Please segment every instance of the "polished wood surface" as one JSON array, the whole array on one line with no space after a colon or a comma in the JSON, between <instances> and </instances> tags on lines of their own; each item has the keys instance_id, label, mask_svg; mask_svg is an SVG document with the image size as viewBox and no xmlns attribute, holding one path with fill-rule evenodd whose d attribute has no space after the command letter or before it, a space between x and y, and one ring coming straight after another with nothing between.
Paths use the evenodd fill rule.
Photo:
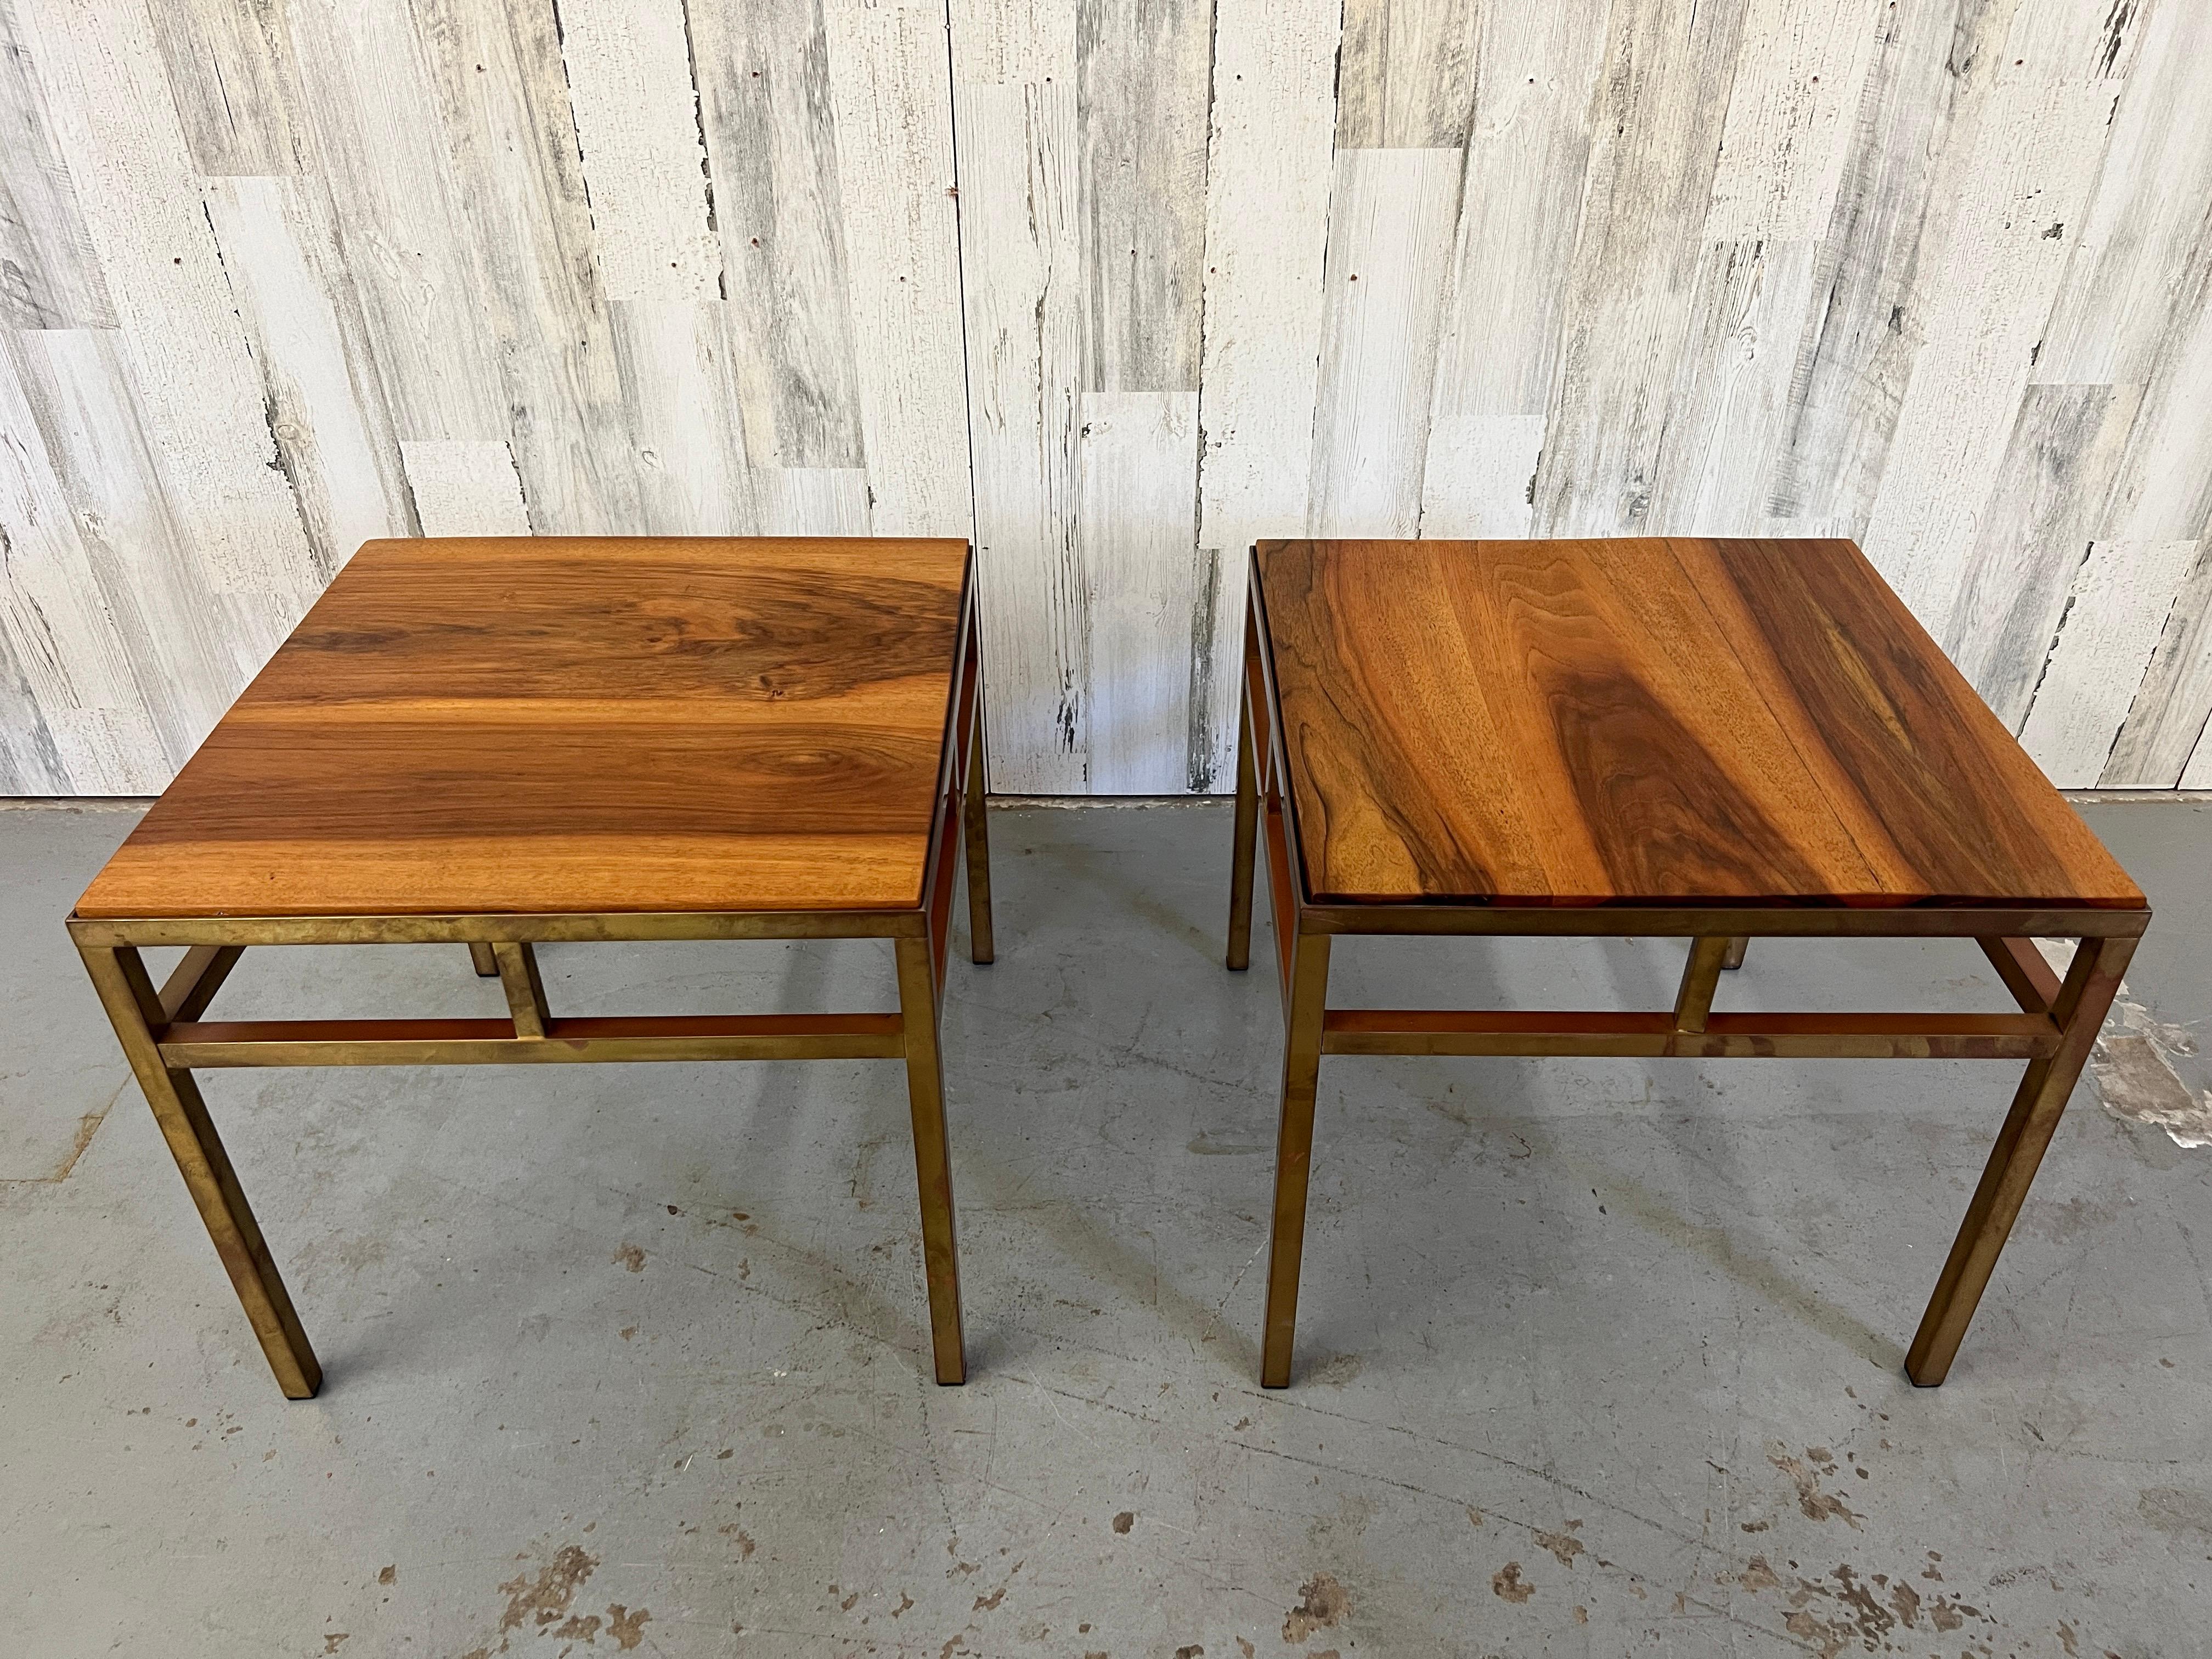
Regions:
<instances>
[{"instance_id":1,"label":"polished wood surface","mask_svg":"<svg viewBox=\"0 0 2212 1659\"><path fill-rule=\"evenodd\" d=\"M1555 906L1685 902L1868 907L2014 904L2140 908L2143 897L1850 541L1637 538L1531 542L1263 542L1255 553L1306 892L1315 903L1452 902Z\"/></svg>"},{"instance_id":2,"label":"polished wood surface","mask_svg":"<svg viewBox=\"0 0 2212 1659\"><path fill-rule=\"evenodd\" d=\"M537 538L372 541L348 564L79 902L80 916L512 914L897 908L921 903L950 725L968 549L957 540Z\"/></svg>"}]
</instances>

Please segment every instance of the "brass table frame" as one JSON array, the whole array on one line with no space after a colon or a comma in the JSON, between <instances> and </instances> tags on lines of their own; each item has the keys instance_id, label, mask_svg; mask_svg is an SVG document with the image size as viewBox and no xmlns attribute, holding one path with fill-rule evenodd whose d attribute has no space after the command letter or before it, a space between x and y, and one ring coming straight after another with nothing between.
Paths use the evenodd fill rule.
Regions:
<instances>
[{"instance_id":1,"label":"brass table frame","mask_svg":"<svg viewBox=\"0 0 2212 1659\"><path fill-rule=\"evenodd\" d=\"M994 960L985 805L981 678L972 586L963 609L920 902L894 910L88 918L71 915L66 924L283 1394L296 1400L317 1394L323 1373L191 1073L201 1067L880 1058L904 1060L916 1161L935 1378L943 1385L965 1381L957 1245L939 1037L957 836L964 840L973 961ZM540 942L838 939L889 938L895 941L899 1012L708 1016L563 1017L550 1011L532 948ZM247 945L423 943L467 944L477 972L501 979L510 1018L206 1021L202 1017ZM189 946L186 955L157 990L140 956L142 946Z\"/></svg>"},{"instance_id":2,"label":"brass table frame","mask_svg":"<svg viewBox=\"0 0 2212 1659\"><path fill-rule=\"evenodd\" d=\"M1943 1381L2151 913L2148 909L1953 908L1514 908L1440 903L1316 904L1306 890L1256 561L1248 587L1227 967L1249 967L1255 852L1264 806L1266 858L1286 1032L1262 1352L1262 1386L1287 1387L1291 1376L1319 1063L1322 1054L2024 1059L2027 1069L1910 1349L1905 1367L1914 1383L1932 1388ZM1330 1009L1326 998L1331 941L1340 934L1622 937L1681 936L1693 941L1673 1011L1644 1012ZM1720 971L1740 966L1753 937L1974 938L2022 1010L2018 1014L1715 1014L1710 1011ZM2081 941L2062 981L2030 941L2070 937Z\"/></svg>"}]
</instances>

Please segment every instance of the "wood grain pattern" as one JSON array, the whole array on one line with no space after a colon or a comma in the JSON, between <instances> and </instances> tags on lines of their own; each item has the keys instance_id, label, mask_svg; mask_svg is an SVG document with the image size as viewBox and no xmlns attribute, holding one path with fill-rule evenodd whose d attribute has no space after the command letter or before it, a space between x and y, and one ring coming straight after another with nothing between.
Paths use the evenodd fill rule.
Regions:
<instances>
[{"instance_id":1,"label":"wood grain pattern","mask_svg":"<svg viewBox=\"0 0 2212 1659\"><path fill-rule=\"evenodd\" d=\"M871 523L877 534L965 538L971 519L970 480L959 439L966 421L951 118L946 98L950 74L942 6L827 0L828 46L842 72L831 80L832 104L840 136L839 200L848 247L847 296L857 341L867 343L855 363L862 453L869 480Z\"/></svg>"},{"instance_id":2,"label":"wood grain pattern","mask_svg":"<svg viewBox=\"0 0 2212 1659\"><path fill-rule=\"evenodd\" d=\"M2170 788L2179 783L2194 752L2203 754L2202 737L2212 720L2212 542L2204 542L2183 583L2099 782L2111 787Z\"/></svg>"},{"instance_id":3,"label":"wood grain pattern","mask_svg":"<svg viewBox=\"0 0 2212 1659\"><path fill-rule=\"evenodd\" d=\"M104 277L78 204L75 183L55 136L16 0L0 0L0 323L27 329L112 325L115 321Z\"/></svg>"},{"instance_id":4,"label":"wood grain pattern","mask_svg":"<svg viewBox=\"0 0 2212 1659\"><path fill-rule=\"evenodd\" d=\"M1413 536L1418 532L1440 313L1444 301L1463 162L1457 149L1339 150L1325 272L1324 349L1314 422L1310 527L1325 535Z\"/></svg>"},{"instance_id":5,"label":"wood grain pattern","mask_svg":"<svg viewBox=\"0 0 2212 1659\"><path fill-rule=\"evenodd\" d=\"M1691 289L1718 154L1705 124L1726 99L1735 65L1743 0L1617 0L1608 16L1605 58L1593 104L1593 146L1580 195L1581 216L1566 289L1549 423L1536 484L1536 529L1548 534L1632 532L1646 526L1668 407L1657 389L1673 383L1686 320L1675 298Z\"/></svg>"},{"instance_id":6,"label":"wood grain pattern","mask_svg":"<svg viewBox=\"0 0 2212 1659\"><path fill-rule=\"evenodd\" d=\"M1217 687L1234 687L1241 658L1249 546L1288 523L1304 524L1309 508L1310 442L1318 393L1319 361L1307 343L1322 337L1331 178L1331 113L1340 7L1337 0L1217 0L1213 111L1208 161L1200 422L1200 550L1218 581L1210 654L1194 661L1194 674ZM1233 776L1233 713L1216 696L1194 702L1192 787L1219 789ZM1208 649L1194 633L1194 651Z\"/></svg>"},{"instance_id":7,"label":"wood grain pattern","mask_svg":"<svg viewBox=\"0 0 2212 1659\"><path fill-rule=\"evenodd\" d=\"M325 194L298 177L283 176L211 179L203 198L252 356L260 371L269 428L305 525L319 587L337 562L366 540L419 532L386 398L374 368L357 289L346 266Z\"/></svg>"},{"instance_id":8,"label":"wood grain pattern","mask_svg":"<svg viewBox=\"0 0 2212 1659\"><path fill-rule=\"evenodd\" d=\"M722 291L721 252L714 221L712 182L690 59L690 45L683 1L562 0L560 45L589 191L593 235L605 293L612 300L680 301L720 300Z\"/></svg>"},{"instance_id":9,"label":"wood grain pattern","mask_svg":"<svg viewBox=\"0 0 2212 1659\"><path fill-rule=\"evenodd\" d=\"M134 614L128 592L112 601L104 594L88 546L65 496L58 466L35 412L46 396L44 386L26 386L32 342L0 340L0 526L7 526L6 583L0 586L0 637L5 640L9 684L24 702L9 707L9 755L13 786L22 793L136 793L153 788L173 769L151 714L168 700L152 696L137 681L137 641L125 625Z\"/></svg>"},{"instance_id":10,"label":"wood grain pattern","mask_svg":"<svg viewBox=\"0 0 2212 1659\"><path fill-rule=\"evenodd\" d=\"M959 81L956 137L964 198L961 239L968 350L968 414L980 580L989 598L981 615L985 652L993 666L994 692L985 711L996 786L1018 793L1079 793L1085 788L1090 689L1089 592L1076 537L1076 459L1082 382L1079 199L1072 18L1064 51L1053 69L1025 82ZM955 77L992 72L1002 36L981 29L955 35Z\"/></svg>"},{"instance_id":11,"label":"wood grain pattern","mask_svg":"<svg viewBox=\"0 0 2212 1659\"><path fill-rule=\"evenodd\" d=\"M414 507L424 535L434 537L527 536L532 529L513 454L504 441L428 441L404 442L401 447Z\"/></svg>"},{"instance_id":12,"label":"wood grain pattern","mask_svg":"<svg viewBox=\"0 0 2212 1659\"><path fill-rule=\"evenodd\" d=\"M716 216L722 238L749 457L758 466L848 468L861 465L856 373L848 309L837 135L830 107L830 67L820 0L763 0L758 4L700 6L689 12L708 147L717 183Z\"/></svg>"},{"instance_id":13,"label":"wood grain pattern","mask_svg":"<svg viewBox=\"0 0 2212 1659\"><path fill-rule=\"evenodd\" d=\"M2018 903L2139 907L2140 895L1849 542L1635 538L1543 542L1297 542L1262 544L1259 568L1308 889L1317 902L1441 901L1543 905L1693 903L1875 906Z\"/></svg>"},{"instance_id":14,"label":"wood grain pattern","mask_svg":"<svg viewBox=\"0 0 2212 1659\"><path fill-rule=\"evenodd\" d=\"M2049 775L2096 779L2102 775L2173 607L2174 597L2197 555L2196 542L2100 542L2092 543L2069 587L2063 620L2021 732L2021 744Z\"/></svg>"},{"instance_id":15,"label":"wood grain pattern","mask_svg":"<svg viewBox=\"0 0 2212 1659\"><path fill-rule=\"evenodd\" d=\"M1481 76L1480 28L1483 14L1506 9L1481 5L1478 0L1344 0L1337 79L1336 142L1339 149L1458 149L1467 144Z\"/></svg>"},{"instance_id":16,"label":"wood grain pattern","mask_svg":"<svg viewBox=\"0 0 2212 1659\"><path fill-rule=\"evenodd\" d=\"M493 9L469 0L412 0L429 48L430 86L452 149L463 224L481 285L474 301L489 321L506 408L520 413L492 430L506 436L539 532L574 537L623 533L638 524L636 477L623 422L623 398L592 241L590 212L553 11L516 3Z\"/></svg>"},{"instance_id":17,"label":"wood grain pattern","mask_svg":"<svg viewBox=\"0 0 2212 1659\"><path fill-rule=\"evenodd\" d=\"M301 171L301 92L288 38L288 8L283 0L243 0L222 7L152 3L149 9L194 167L210 177L295 173Z\"/></svg>"},{"instance_id":18,"label":"wood grain pattern","mask_svg":"<svg viewBox=\"0 0 2212 1659\"><path fill-rule=\"evenodd\" d=\"M1952 218L1934 273L1936 288L1921 319L1924 332L1865 533L1873 557L1909 605L1942 635L1957 604L1963 574L1958 553L1972 544L1978 510L1988 496L2008 434L1993 422L1959 418L1978 398L2015 406L2024 390L2071 252L2069 240L2087 206L2135 28L2107 42L2086 9L2031 0L2014 17L1972 139L1946 184Z\"/></svg>"},{"instance_id":19,"label":"wood grain pattern","mask_svg":"<svg viewBox=\"0 0 2212 1659\"><path fill-rule=\"evenodd\" d=\"M2139 386L2030 385L2026 392L1962 574L1961 591L1943 638L1948 653L2008 727L2017 732L2028 710L2065 612L2069 589L2102 519L2140 399Z\"/></svg>"},{"instance_id":20,"label":"wood grain pattern","mask_svg":"<svg viewBox=\"0 0 2212 1659\"><path fill-rule=\"evenodd\" d=\"M751 477L745 465L741 409L727 307L720 302L616 301L609 304L611 324L639 473L640 529L662 535L736 535L754 533L759 528Z\"/></svg>"},{"instance_id":21,"label":"wood grain pattern","mask_svg":"<svg viewBox=\"0 0 2212 1659\"><path fill-rule=\"evenodd\" d=\"M82 915L517 913L908 908L919 902L946 732L967 562L964 543L909 541L536 540L374 542L349 564L84 895Z\"/></svg>"},{"instance_id":22,"label":"wood grain pattern","mask_svg":"<svg viewBox=\"0 0 2212 1659\"><path fill-rule=\"evenodd\" d=\"M40 75L60 146L87 166L77 176L79 205L125 337L131 428L143 432L160 468L154 494L162 511L191 525L188 555L205 587L226 599L222 614L203 612L195 622L232 633L228 649L249 664L270 651L318 588L296 503L279 467L259 382L204 210L145 10L126 0L64 6L40 0L35 9Z\"/></svg>"},{"instance_id":23,"label":"wood grain pattern","mask_svg":"<svg viewBox=\"0 0 2212 1659\"><path fill-rule=\"evenodd\" d=\"M1929 244L1940 242L1943 200L1936 185L1962 131L1967 134L1992 73L2009 7L1960 8L1918 3L1896 7L1882 17L1852 125L1855 134L1821 242L1814 304L1804 319L1786 438L1769 491L1771 512L1805 527L1826 523L1860 524L1877 490L1924 326L1920 302L1931 287L1920 276Z\"/></svg>"}]
</instances>

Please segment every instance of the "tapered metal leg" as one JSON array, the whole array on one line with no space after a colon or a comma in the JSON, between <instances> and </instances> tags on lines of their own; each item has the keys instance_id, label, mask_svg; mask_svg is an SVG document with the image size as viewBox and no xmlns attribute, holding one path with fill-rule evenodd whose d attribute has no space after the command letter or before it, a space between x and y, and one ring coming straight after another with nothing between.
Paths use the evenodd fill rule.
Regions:
<instances>
[{"instance_id":1,"label":"tapered metal leg","mask_svg":"<svg viewBox=\"0 0 2212 1659\"><path fill-rule=\"evenodd\" d=\"M1723 969L1739 969L1743 966L1749 940L1747 937L1739 936L1729 939L1726 951L1721 963Z\"/></svg>"},{"instance_id":2,"label":"tapered metal leg","mask_svg":"<svg viewBox=\"0 0 2212 1659\"><path fill-rule=\"evenodd\" d=\"M931 946L927 939L902 938L896 941L896 958L935 1372L939 1384L959 1384L965 1380L955 1218Z\"/></svg>"},{"instance_id":3,"label":"tapered metal leg","mask_svg":"<svg viewBox=\"0 0 2212 1659\"><path fill-rule=\"evenodd\" d=\"M1241 700L1230 910L1226 964L1233 971L1249 968L1258 814L1257 775L1249 691Z\"/></svg>"},{"instance_id":4,"label":"tapered metal leg","mask_svg":"<svg viewBox=\"0 0 2212 1659\"><path fill-rule=\"evenodd\" d=\"M160 999L135 948L81 947L88 970L283 1394L293 1398L311 1398L321 1386L322 1372L191 1073L164 1065L153 1031L166 1021Z\"/></svg>"},{"instance_id":5,"label":"tapered metal leg","mask_svg":"<svg viewBox=\"0 0 2212 1659\"><path fill-rule=\"evenodd\" d=\"M494 946L488 943L471 943L468 946L475 972L481 977L498 977L499 972Z\"/></svg>"},{"instance_id":6,"label":"tapered metal leg","mask_svg":"<svg viewBox=\"0 0 2212 1659\"><path fill-rule=\"evenodd\" d=\"M1261 1378L1263 1387L1283 1388L1290 1382L1312 1144L1313 1125L1331 939L1327 934L1301 934L1295 939L1280 1114L1264 1329Z\"/></svg>"},{"instance_id":7,"label":"tapered metal leg","mask_svg":"<svg viewBox=\"0 0 2212 1659\"><path fill-rule=\"evenodd\" d=\"M2029 1063L1908 1354L1905 1370L1914 1383L1931 1388L1943 1382L2111 1005L2136 944L2133 939L2083 939L2051 1012L2065 1034L2057 1053Z\"/></svg>"},{"instance_id":8,"label":"tapered metal leg","mask_svg":"<svg viewBox=\"0 0 2212 1659\"><path fill-rule=\"evenodd\" d=\"M517 1037L544 1038L552 1022L533 946L527 941L498 944L493 947L497 971L501 980Z\"/></svg>"},{"instance_id":9,"label":"tapered metal leg","mask_svg":"<svg viewBox=\"0 0 2212 1659\"><path fill-rule=\"evenodd\" d=\"M977 964L988 964L995 959L991 900L981 696L979 690L975 701L965 795L963 827L971 939L971 960Z\"/></svg>"},{"instance_id":10,"label":"tapered metal leg","mask_svg":"<svg viewBox=\"0 0 2212 1659\"><path fill-rule=\"evenodd\" d=\"M1694 939L1679 989L1674 1012L1675 1027L1685 1033L1705 1031L1718 978L1732 941L1723 936L1709 936Z\"/></svg>"},{"instance_id":11,"label":"tapered metal leg","mask_svg":"<svg viewBox=\"0 0 2212 1659\"><path fill-rule=\"evenodd\" d=\"M243 953L244 946L203 945L190 947L160 991L159 999L165 1015L168 1020L197 1020L204 1012Z\"/></svg>"}]
</instances>

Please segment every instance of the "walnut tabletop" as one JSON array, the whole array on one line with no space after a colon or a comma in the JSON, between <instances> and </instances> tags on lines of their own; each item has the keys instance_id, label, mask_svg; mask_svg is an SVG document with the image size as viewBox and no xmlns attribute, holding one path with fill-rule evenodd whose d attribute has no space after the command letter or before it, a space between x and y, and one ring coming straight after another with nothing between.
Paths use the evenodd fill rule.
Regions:
<instances>
[{"instance_id":1,"label":"walnut tabletop","mask_svg":"<svg viewBox=\"0 0 2212 1659\"><path fill-rule=\"evenodd\" d=\"M362 547L79 901L81 917L814 910L911 907L920 902L951 716L968 553L961 540L483 538L372 542Z\"/></svg>"},{"instance_id":2,"label":"walnut tabletop","mask_svg":"<svg viewBox=\"0 0 2212 1659\"><path fill-rule=\"evenodd\" d=\"M1518 905L2076 906L2141 908L2143 896L1850 541L1667 538L1538 541L1291 541L1260 544L1261 597L1307 890L1315 902L1446 902Z\"/></svg>"}]
</instances>

